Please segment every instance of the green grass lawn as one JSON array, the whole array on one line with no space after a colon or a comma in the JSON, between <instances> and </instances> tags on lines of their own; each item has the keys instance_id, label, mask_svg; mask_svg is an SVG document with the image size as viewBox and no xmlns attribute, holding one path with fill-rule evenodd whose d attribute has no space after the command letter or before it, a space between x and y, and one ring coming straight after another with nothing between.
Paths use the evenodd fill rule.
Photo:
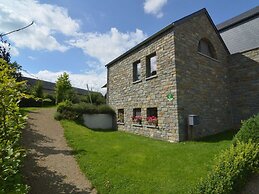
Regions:
<instances>
[{"instance_id":1,"label":"green grass lawn","mask_svg":"<svg viewBox=\"0 0 259 194\"><path fill-rule=\"evenodd\" d=\"M89 129L70 121L61 121L65 131L65 135L70 145L73 149L81 170L83 171L100 193L164 193L186 193L198 182L201 177L205 177L207 173L210 169L216 154L228 147L234 134L233 132L229 132L204 139L198 142L170 143L153 139L117 131L111 132L103 132L93 131Z\"/></svg>"}]
</instances>

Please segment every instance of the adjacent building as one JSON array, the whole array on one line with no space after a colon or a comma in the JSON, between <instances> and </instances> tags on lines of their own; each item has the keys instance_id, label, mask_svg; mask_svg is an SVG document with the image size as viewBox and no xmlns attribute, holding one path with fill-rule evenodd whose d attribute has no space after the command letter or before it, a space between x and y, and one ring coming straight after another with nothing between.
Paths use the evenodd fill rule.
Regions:
<instances>
[{"instance_id":1,"label":"adjacent building","mask_svg":"<svg viewBox=\"0 0 259 194\"><path fill-rule=\"evenodd\" d=\"M181 141L191 138L197 138L230 129L239 124L241 119L244 119L259 111L259 75L258 42L253 41L252 49L250 43L241 49L231 48L232 43L227 41L229 34L234 32L233 28L239 27L250 22L256 26L253 30L257 33L253 38L258 40L258 7L231 22L220 25L217 29L205 8L171 24L107 64L107 101L117 112L118 129L169 141ZM188 119L193 115L199 121L190 126Z\"/></svg>"}]
</instances>

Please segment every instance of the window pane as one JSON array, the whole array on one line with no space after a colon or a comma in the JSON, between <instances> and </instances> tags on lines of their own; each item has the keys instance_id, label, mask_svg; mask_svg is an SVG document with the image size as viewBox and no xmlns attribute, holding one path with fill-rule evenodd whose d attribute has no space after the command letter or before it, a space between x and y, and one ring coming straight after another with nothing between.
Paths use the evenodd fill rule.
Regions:
<instances>
[{"instance_id":1,"label":"window pane","mask_svg":"<svg viewBox=\"0 0 259 194\"><path fill-rule=\"evenodd\" d=\"M198 49L198 51L206 55L216 59L216 53L214 48L210 41L205 39L201 39L199 42Z\"/></svg>"},{"instance_id":2,"label":"window pane","mask_svg":"<svg viewBox=\"0 0 259 194\"><path fill-rule=\"evenodd\" d=\"M140 108L137 108L133 109L133 116L141 116L141 109Z\"/></svg>"},{"instance_id":3,"label":"window pane","mask_svg":"<svg viewBox=\"0 0 259 194\"><path fill-rule=\"evenodd\" d=\"M147 114L148 118L149 116L153 116L157 117L157 108L147 108Z\"/></svg>"},{"instance_id":4,"label":"window pane","mask_svg":"<svg viewBox=\"0 0 259 194\"><path fill-rule=\"evenodd\" d=\"M148 77L154 75L158 74L157 73L157 58L156 53L154 53L150 55L147 57L146 64L147 62L146 67L146 76Z\"/></svg>"},{"instance_id":5,"label":"window pane","mask_svg":"<svg viewBox=\"0 0 259 194\"><path fill-rule=\"evenodd\" d=\"M141 79L141 64L139 60L137 63L136 61L133 65L133 81L136 81Z\"/></svg>"},{"instance_id":6,"label":"window pane","mask_svg":"<svg viewBox=\"0 0 259 194\"><path fill-rule=\"evenodd\" d=\"M119 122L124 123L124 109L118 109L118 115L117 122Z\"/></svg>"},{"instance_id":7,"label":"window pane","mask_svg":"<svg viewBox=\"0 0 259 194\"><path fill-rule=\"evenodd\" d=\"M138 63L137 66L137 80L140 80L141 78L141 63Z\"/></svg>"},{"instance_id":8,"label":"window pane","mask_svg":"<svg viewBox=\"0 0 259 194\"><path fill-rule=\"evenodd\" d=\"M158 126L158 121L157 112L157 108L147 108L147 118L146 118L148 125L153 125Z\"/></svg>"},{"instance_id":9,"label":"window pane","mask_svg":"<svg viewBox=\"0 0 259 194\"><path fill-rule=\"evenodd\" d=\"M150 68L151 72L150 70L151 74L151 75L155 75L157 70L157 58L158 57L154 56L150 58Z\"/></svg>"}]
</instances>

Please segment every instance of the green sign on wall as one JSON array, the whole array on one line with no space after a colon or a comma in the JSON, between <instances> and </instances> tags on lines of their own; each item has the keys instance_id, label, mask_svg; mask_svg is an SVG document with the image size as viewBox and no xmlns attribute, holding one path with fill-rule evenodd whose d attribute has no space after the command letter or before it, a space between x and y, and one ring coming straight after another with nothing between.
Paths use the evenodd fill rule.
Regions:
<instances>
[{"instance_id":1,"label":"green sign on wall","mask_svg":"<svg viewBox=\"0 0 259 194\"><path fill-rule=\"evenodd\" d=\"M170 92L167 96L168 101L172 101L174 98L173 94L171 93Z\"/></svg>"}]
</instances>

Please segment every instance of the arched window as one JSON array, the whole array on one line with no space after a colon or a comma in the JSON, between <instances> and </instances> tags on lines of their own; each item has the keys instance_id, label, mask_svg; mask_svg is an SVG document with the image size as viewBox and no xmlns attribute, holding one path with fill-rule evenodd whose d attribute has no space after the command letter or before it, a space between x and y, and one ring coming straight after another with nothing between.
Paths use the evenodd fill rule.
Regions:
<instances>
[{"instance_id":1,"label":"arched window","mask_svg":"<svg viewBox=\"0 0 259 194\"><path fill-rule=\"evenodd\" d=\"M217 59L216 52L212 44L208 39L203 38L199 41L198 50L199 52L212 58Z\"/></svg>"}]
</instances>

